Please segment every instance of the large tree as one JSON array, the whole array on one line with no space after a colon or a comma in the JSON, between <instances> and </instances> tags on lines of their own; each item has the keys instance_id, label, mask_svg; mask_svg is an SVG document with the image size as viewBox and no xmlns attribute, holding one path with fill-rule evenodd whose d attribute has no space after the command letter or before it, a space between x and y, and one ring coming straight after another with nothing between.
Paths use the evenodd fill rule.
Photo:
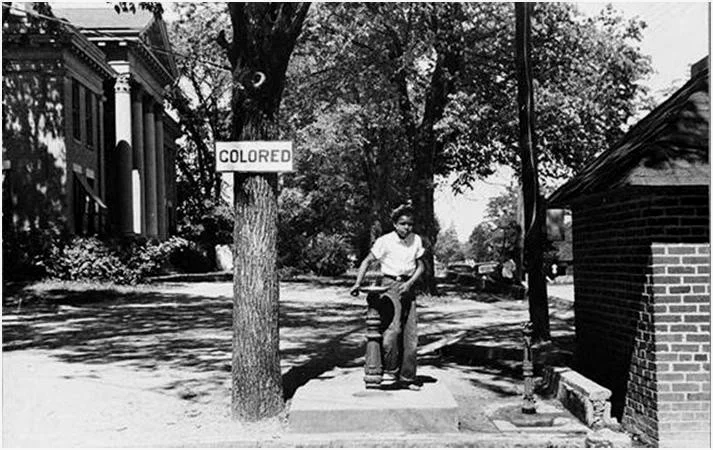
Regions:
<instances>
[{"instance_id":1,"label":"large tree","mask_svg":"<svg viewBox=\"0 0 713 450\"><path fill-rule=\"evenodd\" d=\"M651 73L650 59L639 51L638 46L645 23L633 19L626 22L609 6L596 17L585 17L578 12L576 5L544 2L535 4L532 11L531 57L534 97L534 108L537 112L534 131L538 149L539 170L544 183L557 182L572 175L594 154L607 148L622 136L627 122L641 110L650 107L646 90L639 82ZM467 51L467 63L460 90L451 98L443 120L439 125L440 139L446 143L442 159L446 169L458 174L453 187L457 189L470 185L481 176L490 174L500 164L509 165L519 173L517 82L514 60L514 8L507 4L488 4L475 7L494 10L486 23L492 26L492 37L472 42Z\"/></svg>"},{"instance_id":2,"label":"large tree","mask_svg":"<svg viewBox=\"0 0 713 450\"><path fill-rule=\"evenodd\" d=\"M354 226L351 238L359 257L363 257L376 237L390 229L389 216L391 210L409 199L410 157L404 148L404 134L395 119L399 113L399 103L393 98L389 72L380 69L381 61L369 61L373 55L365 54L351 45L364 19L365 10L372 6L354 3L337 5L318 5L304 31L302 42L297 48L291 64L290 90L285 100L286 118L293 127L302 149L299 174L286 180L291 186L307 189L312 185L319 190L329 191L334 186L350 186L354 193L350 205L358 208L344 208L352 213L350 220ZM341 15L333 15L333 7L337 8Z\"/></svg>"},{"instance_id":3,"label":"large tree","mask_svg":"<svg viewBox=\"0 0 713 450\"><path fill-rule=\"evenodd\" d=\"M408 3L320 4L315 10L315 21L305 30L304 47L305 82L294 91L299 97L299 126L309 124L318 114L343 102L360 105L367 113L362 116L365 129L384 128L395 144L384 148L389 159L398 154L400 171L407 171L408 181L400 186L417 208L422 227L417 230L434 244L438 233L433 214L433 189L438 175L457 174L453 187L458 190L495 171L501 163L519 170L515 68L513 55L514 11L512 4L494 3L420 4ZM608 9L598 18L586 19L570 4L540 3L533 10L533 68L540 166L545 175L560 177L575 171L591 154L606 147L622 134L622 127L639 106L642 92L637 83L650 70L647 60L635 47L643 24L624 21ZM372 149L381 136L376 135L370 141ZM352 148L358 149L361 141L356 141Z\"/></svg>"},{"instance_id":4,"label":"large tree","mask_svg":"<svg viewBox=\"0 0 713 450\"><path fill-rule=\"evenodd\" d=\"M234 301L233 316L232 409L235 419L254 420L277 415L284 407L279 352L278 308L279 290L276 269L277 218L277 175L262 173L236 173L234 185L235 211L234 244ZM309 7L309 3L228 3L232 38L223 29L218 37L232 68L232 96L231 107L233 118L232 138L238 140L274 140L280 137L277 119L285 83L287 67Z\"/></svg>"}]
</instances>

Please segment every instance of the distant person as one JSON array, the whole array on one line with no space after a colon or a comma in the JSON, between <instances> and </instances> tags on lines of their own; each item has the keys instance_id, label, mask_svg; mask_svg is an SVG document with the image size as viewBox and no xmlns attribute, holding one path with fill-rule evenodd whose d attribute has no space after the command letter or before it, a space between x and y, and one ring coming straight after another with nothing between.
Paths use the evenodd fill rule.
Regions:
<instances>
[{"instance_id":1,"label":"distant person","mask_svg":"<svg viewBox=\"0 0 713 450\"><path fill-rule=\"evenodd\" d=\"M410 206L402 205L394 210L390 216L395 230L380 237L375 242L369 254L360 265L356 281L351 290L351 295L358 295L361 284L370 265L376 261L380 261L383 278L382 285L389 289L381 296L382 303L378 307L382 322L386 328L383 334L383 367L382 388L405 388L413 390L420 390L420 386L416 383L417 350L417 321L415 295L413 291L414 285L424 271L424 265L421 259L424 253L424 249L421 237L413 232L414 220L414 212Z\"/></svg>"}]
</instances>

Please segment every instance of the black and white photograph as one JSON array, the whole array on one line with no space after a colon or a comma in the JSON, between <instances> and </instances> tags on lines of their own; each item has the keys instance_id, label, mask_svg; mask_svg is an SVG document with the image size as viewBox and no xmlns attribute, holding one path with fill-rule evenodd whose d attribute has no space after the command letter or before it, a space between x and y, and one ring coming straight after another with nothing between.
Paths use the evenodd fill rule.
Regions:
<instances>
[{"instance_id":1,"label":"black and white photograph","mask_svg":"<svg viewBox=\"0 0 713 450\"><path fill-rule=\"evenodd\" d=\"M711 2L80 2L2 2L2 446L10 448L217 448L441 448L445 447L534 448L711 448L710 97Z\"/></svg>"}]
</instances>

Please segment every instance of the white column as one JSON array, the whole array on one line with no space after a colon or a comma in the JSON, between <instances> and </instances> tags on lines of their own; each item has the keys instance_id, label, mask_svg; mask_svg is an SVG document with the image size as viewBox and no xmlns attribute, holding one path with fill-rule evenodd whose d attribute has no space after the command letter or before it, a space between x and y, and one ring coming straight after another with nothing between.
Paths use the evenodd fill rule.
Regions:
<instances>
[{"instance_id":1,"label":"white column","mask_svg":"<svg viewBox=\"0 0 713 450\"><path fill-rule=\"evenodd\" d=\"M166 209L167 205L166 198L166 181L164 147L163 108L157 108L155 118L156 148L156 171L157 175L156 179L157 191L157 212L158 234L161 239L167 239Z\"/></svg>"},{"instance_id":2,"label":"white column","mask_svg":"<svg viewBox=\"0 0 713 450\"><path fill-rule=\"evenodd\" d=\"M133 232L132 179L132 125L130 83L130 74L120 74L116 80L114 89L115 93L115 129L116 145L115 150L116 190L116 202L114 214L115 221L118 232L127 234Z\"/></svg>"},{"instance_id":3,"label":"white column","mask_svg":"<svg viewBox=\"0 0 713 450\"><path fill-rule=\"evenodd\" d=\"M144 111L144 184L146 203L146 224L147 222L146 234L151 237L158 237L157 209L157 197L156 182L157 178L156 161L156 142L155 125L154 104L151 99L145 106Z\"/></svg>"},{"instance_id":4,"label":"white column","mask_svg":"<svg viewBox=\"0 0 713 450\"><path fill-rule=\"evenodd\" d=\"M132 115L134 119L132 123L133 149L133 214L134 232L141 235L146 229L143 218L145 209L144 189L142 187L142 180L144 177L143 126L143 95L139 87L135 85L134 89L132 103Z\"/></svg>"}]
</instances>

